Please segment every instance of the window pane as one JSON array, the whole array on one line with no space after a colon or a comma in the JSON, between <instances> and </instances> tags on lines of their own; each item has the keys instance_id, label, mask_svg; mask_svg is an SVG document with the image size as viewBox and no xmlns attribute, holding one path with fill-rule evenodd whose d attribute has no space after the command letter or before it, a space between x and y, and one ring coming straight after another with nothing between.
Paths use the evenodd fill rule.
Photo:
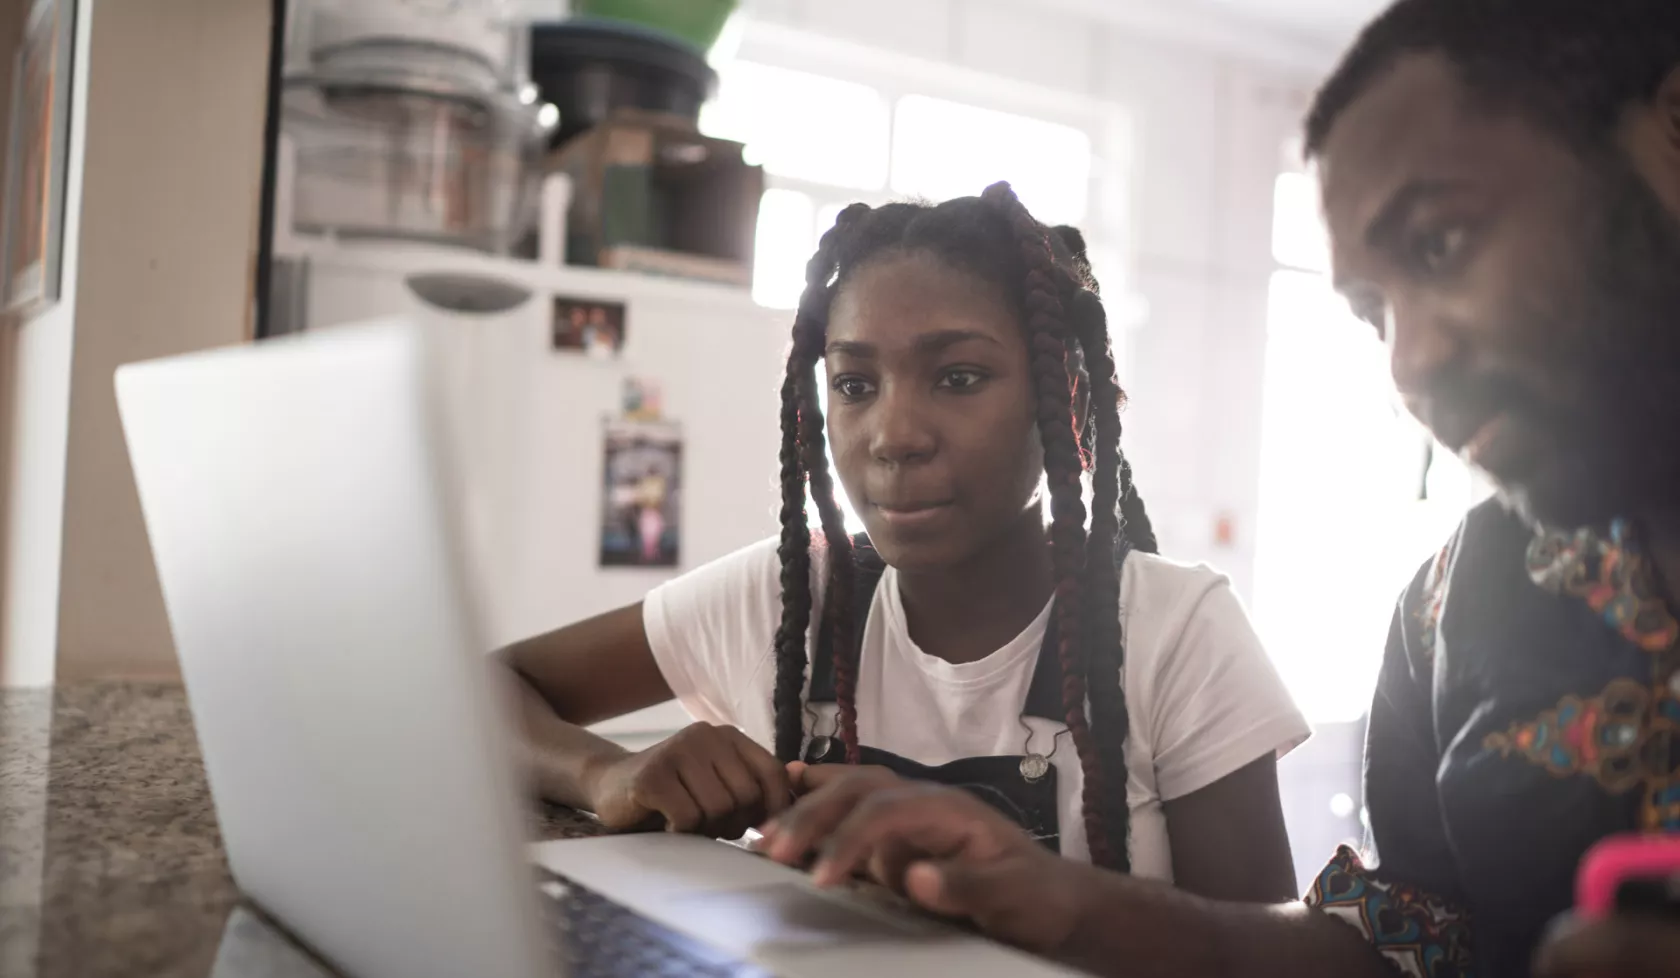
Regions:
<instances>
[{"instance_id":1,"label":"window pane","mask_svg":"<svg viewBox=\"0 0 1680 978\"><path fill-rule=\"evenodd\" d=\"M763 164L770 174L821 183L870 190L882 188L887 176L889 122L887 101L873 88L858 83L737 60L721 69L718 96L702 110L701 128L706 134L747 143L749 159Z\"/></svg>"},{"instance_id":2,"label":"window pane","mask_svg":"<svg viewBox=\"0 0 1680 978\"><path fill-rule=\"evenodd\" d=\"M1274 215L1272 245L1274 259L1281 264L1313 272L1328 272L1330 265L1329 245L1321 214L1318 183L1312 175L1296 172L1285 172L1278 177L1274 190Z\"/></svg>"},{"instance_id":3,"label":"window pane","mask_svg":"<svg viewBox=\"0 0 1680 978\"><path fill-rule=\"evenodd\" d=\"M814 241L820 241L822 235L826 233L835 226L840 213L848 204L832 203L818 208L815 229L815 236Z\"/></svg>"},{"instance_id":4,"label":"window pane","mask_svg":"<svg viewBox=\"0 0 1680 978\"><path fill-rule=\"evenodd\" d=\"M1256 545L1255 622L1297 701L1313 722L1352 721L1363 714L1369 705L1395 599L1422 562L1444 543L1466 510L1483 496L1455 457L1438 450L1427 473L1424 469L1427 441L1423 428L1399 407L1389 375L1387 351L1370 328L1356 320L1322 275L1279 270L1271 280L1263 392L1259 522ZM1419 499L1427 478L1428 497Z\"/></svg>"},{"instance_id":5,"label":"window pane","mask_svg":"<svg viewBox=\"0 0 1680 978\"><path fill-rule=\"evenodd\" d=\"M770 308L796 309L804 284L805 267L815 247L814 229L815 207L809 195L783 189L766 190L761 200L756 234L753 294L755 301Z\"/></svg>"},{"instance_id":6,"label":"window pane","mask_svg":"<svg viewBox=\"0 0 1680 978\"><path fill-rule=\"evenodd\" d=\"M1096 279L1105 301L1111 297L1117 301L1124 295L1128 288L1127 262L1125 252L1120 248L1093 240L1087 234L1087 258L1091 265L1092 275ZM1111 323L1118 318L1118 310L1112 307L1108 312Z\"/></svg>"},{"instance_id":7,"label":"window pane","mask_svg":"<svg viewBox=\"0 0 1680 978\"><path fill-rule=\"evenodd\" d=\"M924 96L907 96L899 101L894 118L891 184L893 191L940 201L955 197L975 195L997 180L1008 180L1029 209L1040 220L1050 224L1076 224L1084 218L1088 200L1092 155L1089 135L1076 128Z\"/></svg>"}]
</instances>

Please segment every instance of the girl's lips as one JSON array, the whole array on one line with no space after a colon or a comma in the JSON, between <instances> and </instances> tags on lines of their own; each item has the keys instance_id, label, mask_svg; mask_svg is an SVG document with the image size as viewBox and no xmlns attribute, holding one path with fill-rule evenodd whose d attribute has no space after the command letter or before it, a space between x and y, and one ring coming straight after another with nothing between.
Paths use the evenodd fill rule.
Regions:
<instances>
[{"instance_id":1,"label":"girl's lips","mask_svg":"<svg viewBox=\"0 0 1680 978\"><path fill-rule=\"evenodd\" d=\"M887 524L896 528L911 528L934 522L941 518L953 507L950 502L904 504L893 506L875 504L874 509Z\"/></svg>"}]
</instances>

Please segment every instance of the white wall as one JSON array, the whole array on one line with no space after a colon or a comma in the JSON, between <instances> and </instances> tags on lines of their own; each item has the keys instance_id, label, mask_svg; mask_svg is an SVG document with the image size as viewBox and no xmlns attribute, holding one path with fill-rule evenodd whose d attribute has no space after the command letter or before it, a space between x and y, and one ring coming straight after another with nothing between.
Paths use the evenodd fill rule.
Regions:
<instances>
[{"instance_id":1,"label":"white wall","mask_svg":"<svg viewBox=\"0 0 1680 978\"><path fill-rule=\"evenodd\" d=\"M86 136L86 115L92 2L84 0L77 25L71 96L71 126L59 303L17 327L13 337L9 445L10 455L7 463L4 595L0 599L3 628L0 637L0 687L47 686L53 683L57 637L72 350L74 338Z\"/></svg>"},{"instance_id":2,"label":"white wall","mask_svg":"<svg viewBox=\"0 0 1680 978\"><path fill-rule=\"evenodd\" d=\"M270 4L265 0L80 0L63 301L18 333L8 513L4 685L26 685L107 676L169 677L178 674L173 647L116 412L111 375L120 363L241 341L248 336L261 176Z\"/></svg>"},{"instance_id":3,"label":"white wall","mask_svg":"<svg viewBox=\"0 0 1680 978\"><path fill-rule=\"evenodd\" d=\"M72 379L57 677L61 680L108 675L173 675L178 668L118 417L111 377L120 364L244 341L250 336L261 180L271 6L268 0L119 0L99 4L93 26L81 270Z\"/></svg>"},{"instance_id":4,"label":"white wall","mask_svg":"<svg viewBox=\"0 0 1680 978\"><path fill-rule=\"evenodd\" d=\"M56 654L70 376L74 299L69 299L18 329L16 344L11 471L8 493L7 566L3 670L0 686L47 686L53 682Z\"/></svg>"},{"instance_id":5,"label":"white wall","mask_svg":"<svg viewBox=\"0 0 1680 978\"><path fill-rule=\"evenodd\" d=\"M1313 84L1336 51L1287 34L1212 16L1205 4L1099 3L1057 0L747 0L743 8L756 20L1067 93L1070 99L1109 101L1132 115L1131 285L1148 306L1147 319L1124 339L1128 355L1123 383L1132 396L1124 440L1166 551L1181 560L1206 560L1231 574L1241 594L1252 595L1253 533L1257 519L1259 430L1272 186ZM1230 547L1216 543L1214 526L1227 515L1236 533ZM1175 6L1192 10L1194 17L1168 13Z\"/></svg>"}]
</instances>

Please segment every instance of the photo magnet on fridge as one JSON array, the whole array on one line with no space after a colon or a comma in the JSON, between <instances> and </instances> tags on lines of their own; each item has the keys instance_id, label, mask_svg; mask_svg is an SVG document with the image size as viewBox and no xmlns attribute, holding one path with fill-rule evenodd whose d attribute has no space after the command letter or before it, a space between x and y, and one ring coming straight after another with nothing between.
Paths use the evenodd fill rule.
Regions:
<instances>
[{"instance_id":1,"label":"photo magnet on fridge","mask_svg":"<svg viewBox=\"0 0 1680 978\"><path fill-rule=\"evenodd\" d=\"M595 359L615 359L622 353L627 333L627 314L625 304L621 302L557 296L553 299L551 330L552 345L555 350L580 351Z\"/></svg>"},{"instance_id":2,"label":"photo magnet on fridge","mask_svg":"<svg viewBox=\"0 0 1680 978\"><path fill-rule=\"evenodd\" d=\"M650 422L662 420L662 389L658 382L647 378L627 377L623 383L621 402L622 415L625 420Z\"/></svg>"},{"instance_id":3,"label":"photo magnet on fridge","mask_svg":"<svg viewBox=\"0 0 1680 978\"><path fill-rule=\"evenodd\" d=\"M679 426L666 422L608 420L604 426L604 481L600 533L600 567L678 567L681 553L682 440Z\"/></svg>"}]
</instances>

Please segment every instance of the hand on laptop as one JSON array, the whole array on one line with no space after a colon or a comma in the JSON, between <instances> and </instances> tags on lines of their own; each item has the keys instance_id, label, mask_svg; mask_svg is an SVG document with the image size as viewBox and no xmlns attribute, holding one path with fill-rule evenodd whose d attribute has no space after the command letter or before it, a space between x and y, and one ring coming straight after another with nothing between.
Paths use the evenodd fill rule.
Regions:
<instances>
[{"instance_id":1,"label":"hand on laptop","mask_svg":"<svg viewBox=\"0 0 1680 978\"><path fill-rule=\"evenodd\" d=\"M846 779L854 791L865 785L876 787L899 786L908 781L881 765L810 764L800 761L795 761L785 765L795 796L803 796L812 793L841 779Z\"/></svg>"},{"instance_id":2,"label":"hand on laptop","mask_svg":"<svg viewBox=\"0 0 1680 978\"><path fill-rule=\"evenodd\" d=\"M879 769L849 769L833 764L834 772L809 768L802 775L823 782L779 817L763 826L760 849L778 862L801 866L815 849L820 854L812 873L818 885L834 885L861 871L934 913L970 920L990 936L1038 952L1053 952L1065 943L1081 917L1090 887L1083 885L1089 869L1062 859L1035 842L1012 821L963 790L900 779Z\"/></svg>"},{"instance_id":3,"label":"hand on laptop","mask_svg":"<svg viewBox=\"0 0 1680 978\"><path fill-rule=\"evenodd\" d=\"M695 723L649 749L620 758L596 771L587 783L593 811L610 830L630 830L661 820L668 831L701 834L724 839L738 839L747 829L783 811L793 799L787 771L774 756L734 727Z\"/></svg>"}]
</instances>

